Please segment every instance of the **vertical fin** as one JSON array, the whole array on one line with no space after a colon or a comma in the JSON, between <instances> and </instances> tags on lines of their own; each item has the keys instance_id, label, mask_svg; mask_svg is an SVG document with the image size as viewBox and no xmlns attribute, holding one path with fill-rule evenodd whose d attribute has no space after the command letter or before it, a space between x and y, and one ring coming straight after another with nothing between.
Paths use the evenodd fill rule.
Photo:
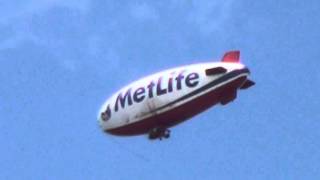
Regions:
<instances>
[{"instance_id":1,"label":"vertical fin","mask_svg":"<svg viewBox=\"0 0 320 180\"><path fill-rule=\"evenodd\" d=\"M222 62L226 62L237 63L240 61L240 51L236 50L234 51L230 51L225 53L222 59Z\"/></svg>"}]
</instances>

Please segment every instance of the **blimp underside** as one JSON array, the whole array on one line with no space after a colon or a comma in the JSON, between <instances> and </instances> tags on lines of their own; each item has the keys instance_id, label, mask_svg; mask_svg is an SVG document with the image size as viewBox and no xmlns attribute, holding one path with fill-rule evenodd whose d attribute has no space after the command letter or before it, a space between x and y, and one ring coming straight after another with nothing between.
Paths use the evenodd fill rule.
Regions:
<instances>
[{"instance_id":1,"label":"blimp underside","mask_svg":"<svg viewBox=\"0 0 320 180\"><path fill-rule=\"evenodd\" d=\"M117 95L107 104L108 108L104 107L101 114L101 119L102 128L110 134L127 136L130 135L149 134L149 139L168 138L170 134L169 128L178 124L200 113L217 104L225 105L232 101L236 98L238 89L246 89L254 85L254 82L248 79L250 73L248 68L239 63L239 51L234 51L226 53L221 62L217 63L209 63L193 65L169 70L146 79L149 81L145 86L141 85L146 80L141 80L142 83L135 83L127 92L125 97L120 93L121 96ZM102 118L108 109L108 118ZM113 109L110 104L115 104Z\"/></svg>"}]
</instances>

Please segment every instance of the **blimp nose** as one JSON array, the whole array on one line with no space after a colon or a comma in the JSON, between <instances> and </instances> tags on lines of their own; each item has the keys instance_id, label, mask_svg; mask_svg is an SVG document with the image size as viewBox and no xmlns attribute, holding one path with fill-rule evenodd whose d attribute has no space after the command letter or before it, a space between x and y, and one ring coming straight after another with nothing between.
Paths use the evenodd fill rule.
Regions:
<instances>
[{"instance_id":1,"label":"blimp nose","mask_svg":"<svg viewBox=\"0 0 320 180\"><path fill-rule=\"evenodd\" d=\"M98 121L100 128L104 131L106 130L108 126L108 122L109 118L107 113L105 112L100 112L98 116Z\"/></svg>"},{"instance_id":2,"label":"blimp nose","mask_svg":"<svg viewBox=\"0 0 320 180\"><path fill-rule=\"evenodd\" d=\"M103 105L99 112L98 116L98 120L101 127L104 128L105 128L107 123L111 118L111 110L109 106L110 105Z\"/></svg>"},{"instance_id":3,"label":"blimp nose","mask_svg":"<svg viewBox=\"0 0 320 180\"><path fill-rule=\"evenodd\" d=\"M103 123L104 122L108 121L109 117L107 113L106 112L102 112L100 115L100 119Z\"/></svg>"},{"instance_id":4,"label":"blimp nose","mask_svg":"<svg viewBox=\"0 0 320 180\"><path fill-rule=\"evenodd\" d=\"M104 121L102 117L102 113L99 113L98 120L99 125L102 129L104 125Z\"/></svg>"},{"instance_id":5,"label":"blimp nose","mask_svg":"<svg viewBox=\"0 0 320 180\"><path fill-rule=\"evenodd\" d=\"M102 112L102 114L101 112L98 118L98 122L101 129L103 131L107 133L108 133L108 123L105 113Z\"/></svg>"},{"instance_id":6,"label":"blimp nose","mask_svg":"<svg viewBox=\"0 0 320 180\"><path fill-rule=\"evenodd\" d=\"M117 135L117 133L114 133L113 130L114 125L108 117L108 115L106 115L106 114L102 112L100 115L99 119L99 123L100 127L103 132L108 134Z\"/></svg>"}]
</instances>

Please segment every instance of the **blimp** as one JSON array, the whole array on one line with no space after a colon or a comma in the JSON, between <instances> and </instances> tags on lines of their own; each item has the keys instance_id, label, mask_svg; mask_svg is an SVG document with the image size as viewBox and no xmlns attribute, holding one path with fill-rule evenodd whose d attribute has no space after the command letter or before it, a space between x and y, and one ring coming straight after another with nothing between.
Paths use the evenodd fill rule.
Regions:
<instances>
[{"instance_id":1,"label":"blimp","mask_svg":"<svg viewBox=\"0 0 320 180\"><path fill-rule=\"evenodd\" d=\"M221 60L217 62L212 62L200 63L182 66L162 71L140 79L124 87L107 99L101 108L98 114L98 118L99 124L103 131L111 135L124 136L133 136L146 134L150 140L159 139L165 139L170 137L170 128L180 124L200 113L216 105L226 105L236 99L238 91L247 89L256 83L249 79L250 72L248 68L240 62L240 51L234 50L225 53Z\"/></svg>"}]
</instances>

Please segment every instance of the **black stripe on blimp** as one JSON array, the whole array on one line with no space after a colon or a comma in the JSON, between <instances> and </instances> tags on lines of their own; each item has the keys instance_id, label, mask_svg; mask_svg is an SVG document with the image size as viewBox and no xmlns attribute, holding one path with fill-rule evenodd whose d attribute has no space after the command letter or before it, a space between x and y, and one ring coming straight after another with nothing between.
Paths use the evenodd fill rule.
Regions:
<instances>
[{"instance_id":1,"label":"black stripe on blimp","mask_svg":"<svg viewBox=\"0 0 320 180\"><path fill-rule=\"evenodd\" d=\"M151 113L153 113L155 112L166 108L180 102L193 96L209 89L219 84L235 77L241 74L248 73L250 73L249 69L245 68L244 69L236 70L233 71L223 76L218 79L213 81L186 95L182 97L181 97L174 101L160 107L156 109L151 111Z\"/></svg>"}]
</instances>

